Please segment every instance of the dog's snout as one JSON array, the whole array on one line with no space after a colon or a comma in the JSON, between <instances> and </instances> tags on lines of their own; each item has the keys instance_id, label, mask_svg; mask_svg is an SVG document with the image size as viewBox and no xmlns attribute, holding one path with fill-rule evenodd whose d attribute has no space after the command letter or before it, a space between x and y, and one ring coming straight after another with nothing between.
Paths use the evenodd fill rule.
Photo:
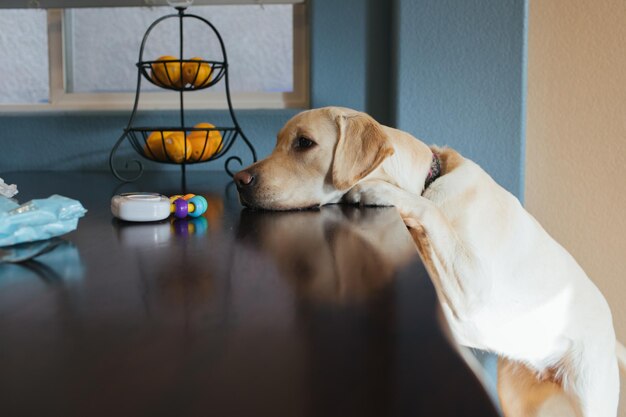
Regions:
<instances>
[{"instance_id":1,"label":"dog's snout","mask_svg":"<svg viewBox=\"0 0 626 417\"><path fill-rule=\"evenodd\" d=\"M234 181L235 181L237 186L241 188L246 187L248 187L254 184L255 178L250 172L243 170L237 173L236 173L234 177Z\"/></svg>"}]
</instances>

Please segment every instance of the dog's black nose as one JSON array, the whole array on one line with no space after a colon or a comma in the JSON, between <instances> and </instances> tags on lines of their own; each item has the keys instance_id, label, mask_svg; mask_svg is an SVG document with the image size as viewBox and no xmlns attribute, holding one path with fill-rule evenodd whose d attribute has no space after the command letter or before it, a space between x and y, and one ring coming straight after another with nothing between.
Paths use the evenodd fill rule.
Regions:
<instances>
[{"instance_id":1,"label":"dog's black nose","mask_svg":"<svg viewBox=\"0 0 626 417\"><path fill-rule=\"evenodd\" d=\"M250 172L244 170L235 174L234 179L234 180L236 184L239 188L249 187L249 186L253 185L255 178Z\"/></svg>"}]
</instances>

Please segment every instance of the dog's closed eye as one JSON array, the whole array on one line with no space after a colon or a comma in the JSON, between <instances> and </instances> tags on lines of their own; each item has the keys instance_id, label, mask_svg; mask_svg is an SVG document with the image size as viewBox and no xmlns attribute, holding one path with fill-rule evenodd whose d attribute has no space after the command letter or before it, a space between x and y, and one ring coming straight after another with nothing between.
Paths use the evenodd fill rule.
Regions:
<instances>
[{"instance_id":1,"label":"dog's closed eye","mask_svg":"<svg viewBox=\"0 0 626 417\"><path fill-rule=\"evenodd\" d=\"M296 150L303 151L311 148L317 145L316 144L313 140L312 140L304 136L298 136L294 142L294 147Z\"/></svg>"}]
</instances>

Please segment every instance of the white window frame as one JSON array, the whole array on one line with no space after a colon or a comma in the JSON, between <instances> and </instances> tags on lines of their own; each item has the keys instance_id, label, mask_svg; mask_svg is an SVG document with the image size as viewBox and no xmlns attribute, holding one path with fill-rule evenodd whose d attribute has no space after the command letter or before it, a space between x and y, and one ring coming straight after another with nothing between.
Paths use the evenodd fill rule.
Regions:
<instances>
[{"instance_id":1,"label":"white window frame","mask_svg":"<svg viewBox=\"0 0 626 417\"><path fill-rule=\"evenodd\" d=\"M49 103L9 104L0 104L0 113L12 112L49 111L102 111L131 110L135 97L135 92L121 93L81 93L67 92L66 84L65 51L63 20L64 13L63 9L48 9L47 17L49 75ZM304 3L293 4L293 91L288 93L274 92L240 93L231 91L231 100L235 109L268 109L307 108L309 104L309 53L307 9ZM223 110L228 109L225 93L221 91L215 91L209 88L201 91L185 94L185 109ZM177 92L163 90L162 92L140 91L139 110L167 110L179 108L179 97Z\"/></svg>"}]
</instances>

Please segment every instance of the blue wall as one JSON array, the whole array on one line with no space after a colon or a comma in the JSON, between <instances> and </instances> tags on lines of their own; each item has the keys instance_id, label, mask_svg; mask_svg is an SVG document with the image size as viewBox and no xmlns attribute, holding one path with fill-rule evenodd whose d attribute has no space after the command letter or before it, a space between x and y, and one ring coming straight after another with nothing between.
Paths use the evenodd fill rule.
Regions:
<instances>
[{"instance_id":1,"label":"blue wall","mask_svg":"<svg viewBox=\"0 0 626 417\"><path fill-rule=\"evenodd\" d=\"M401 128L426 142L452 146L479 163L499 182L520 197L522 188L523 153L525 38L526 0L478 0L471 2L460 0L310 0L311 44L311 106L341 105L368 112L383 123ZM130 112L74 113L0 115L0 173L17 170L101 170L108 169L108 153L127 122ZM273 148L277 131L298 110L237 111L241 126L254 143L261 158ZM191 122L208 121L218 124L227 122L224 111L193 111L187 116ZM152 112L142 124L170 124L176 120L176 112ZM197 165L194 169L222 169L223 160ZM247 151L237 146L233 151L242 155L246 164L250 162ZM147 163L147 169L167 169L165 165Z\"/></svg>"},{"instance_id":2,"label":"blue wall","mask_svg":"<svg viewBox=\"0 0 626 417\"><path fill-rule=\"evenodd\" d=\"M310 20L312 26L311 37L311 107L322 107L331 105L348 107L360 110L364 110L366 85L364 76L366 61L366 53L368 46L366 40L365 2L361 0L323 1L318 0L311 1Z\"/></svg>"},{"instance_id":3,"label":"blue wall","mask_svg":"<svg viewBox=\"0 0 626 417\"><path fill-rule=\"evenodd\" d=\"M521 196L524 140L525 54L525 33L526 5L524 0L478 0L474 1L452 0L399 0L395 15L399 42L397 46L396 90L397 126L428 143L451 146L478 163L502 185L516 195Z\"/></svg>"},{"instance_id":4,"label":"blue wall","mask_svg":"<svg viewBox=\"0 0 626 417\"><path fill-rule=\"evenodd\" d=\"M367 112L383 124L393 125L392 103L391 99L393 86L392 79L392 1L382 0L345 0L339 1L311 0L311 103L311 107L341 106Z\"/></svg>"}]
</instances>

